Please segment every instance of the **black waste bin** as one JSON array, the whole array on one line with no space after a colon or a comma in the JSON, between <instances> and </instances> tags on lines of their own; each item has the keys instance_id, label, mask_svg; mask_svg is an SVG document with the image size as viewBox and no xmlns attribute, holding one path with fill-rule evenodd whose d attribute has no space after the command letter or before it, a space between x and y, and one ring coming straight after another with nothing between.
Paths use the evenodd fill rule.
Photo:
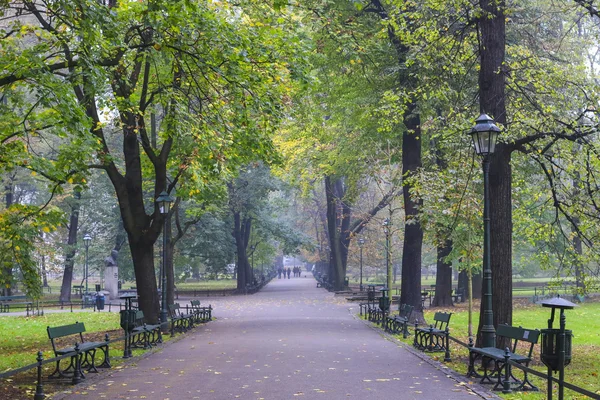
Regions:
<instances>
[{"instance_id":1,"label":"black waste bin","mask_svg":"<svg viewBox=\"0 0 600 400\"><path fill-rule=\"evenodd\" d=\"M103 293L98 293L96 296L96 308L99 310L104 310L105 302L105 297Z\"/></svg>"}]
</instances>

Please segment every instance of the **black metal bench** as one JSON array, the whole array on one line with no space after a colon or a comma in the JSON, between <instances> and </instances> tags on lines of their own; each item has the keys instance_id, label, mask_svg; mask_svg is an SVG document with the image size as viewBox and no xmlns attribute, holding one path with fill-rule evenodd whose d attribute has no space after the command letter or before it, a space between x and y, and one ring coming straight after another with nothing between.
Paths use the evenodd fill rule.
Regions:
<instances>
[{"instance_id":1,"label":"black metal bench","mask_svg":"<svg viewBox=\"0 0 600 400\"><path fill-rule=\"evenodd\" d=\"M434 315L434 323L428 327L419 328L415 323L415 333L413 345L419 350L432 352L439 351L446 351L445 361L450 361L449 342L449 323L452 313L442 312L436 312Z\"/></svg>"},{"instance_id":2,"label":"black metal bench","mask_svg":"<svg viewBox=\"0 0 600 400\"><path fill-rule=\"evenodd\" d=\"M146 324L144 321L144 312L138 309L135 313L135 318L134 327L131 331L129 338L130 344L130 348L142 348L147 349L159 343L162 343L162 339L161 324Z\"/></svg>"},{"instance_id":3,"label":"black metal bench","mask_svg":"<svg viewBox=\"0 0 600 400\"><path fill-rule=\"evenodd\" d=\"M385 330L392 333L398 333L402 331L404 338L408 337L408 324L414 308L415 307L407 304L399 304L399 315L391 315L386 318L385 323Z\"/></svg>"},{"instance_id":4,"label":"black metal bench","mask_svg":"<svg viewBox=\"0 0 600 400\"><path fill-rule=\"evenodd\" d=\"M179 303L176 303L168 305L169 317L171 320L171 335L174 335L174 332L178 332L182 333L192 328L194 323L194 315L190 313L184 312L182 310Z\"/></svg>"},{"instance_id":5,"label":"black metal bench","mask_svg":"<svg viewBox=\"0 0 600 400\"><path fill-rule=\"evenodd\" d=\"M482 348L472 347L469 348L469 363L467 377L481 377L480 383L489 383L494 384L493 390L497 390L501 389L507 392L511 390L523 391L528 390L536 391L540 390L529 381L527 371L524 371L524 377L522 381L513 375L510 361L527 366L532 359L531 358L534 347L538 340L541 331L519 327L515 327L505 324L500 324L496 331L496 336L506 338L512 340L512 347L504 350L493 347L486 347ZM524 342L529 344L527 355L516 354L519 342ZM483 375L479 374L475 369L475 362L478 358L482 360ZM517 383L516 387L512 387L512 383ZM494 364L491 370L487 367Z\"/></svg>"},{"instance_id":6,"label":"black metal bench","mask_svg":"<svg viewBox=\"0 0 600 400\"><path fill-rule=\"evenodd\" d=\"M209 303L208 307L201 305L199 300L191 300L190 304L191 306L191 312L195 315L196 321L198 323L202 322L206 322L212 320L212 307Z\"/></svg>"},{"instance_id":7,"label":"black metal bench","mask_svg":"<svg viewBox=\"0 0 600 400\"><path fill-rule=\"evenodd\" d=\"M75 377L84 378L82 368L86 367L88 372L98 372L97 368L111 368L110 364L108 340L108 334L106 334L104 342L85 342L83 335L85 328L84 323L80 322L76 323L57 327L47 327L48 336L51 342L55 357L71 354L70 362L66 369L60 370L60 360L56 360L56 368L49 378L62 378L67 377L66 373L72 373ZM68 347L59 348L57 339L74 336L79 336L73 341L68 342L74 344ZM104 356L103 362L96 367L96 353L99 348L102 352Z\"/></svg>"}]
</instances>

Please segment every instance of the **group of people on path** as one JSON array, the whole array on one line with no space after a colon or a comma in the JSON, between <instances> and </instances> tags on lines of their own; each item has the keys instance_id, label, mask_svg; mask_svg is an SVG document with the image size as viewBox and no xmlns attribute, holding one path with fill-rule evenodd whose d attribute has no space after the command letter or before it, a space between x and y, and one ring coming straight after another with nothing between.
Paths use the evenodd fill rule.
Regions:
<instances>
[{"instance_id":1,"label":"group of people on path","mask_svg":"<svg viewBox=\"0 0 600 400\"><path fill-rule=\"evenodd\" d=\"M289 280L291 277L292 272L294 277L301 277L301 267L298 267L294 266L293 269L289 267L286 268L282 267L278 268L278 279L282 279L282 274L284 279L287 277Z\"/></svg>"}]
</instances>

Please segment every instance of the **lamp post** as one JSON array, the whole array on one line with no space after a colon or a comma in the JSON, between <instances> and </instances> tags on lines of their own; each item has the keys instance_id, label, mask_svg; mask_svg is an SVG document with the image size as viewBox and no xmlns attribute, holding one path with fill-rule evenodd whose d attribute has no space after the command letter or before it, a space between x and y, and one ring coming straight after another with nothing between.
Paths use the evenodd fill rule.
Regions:
<instances>
[{"instance_id":1,"label":"lamp post","mask_svg":"<svg viewBox=\"0 0 600 400\"><path fill-rule=\"evenodd\" d=\"M359 238L358 243L360 251L360 282L359 286L361 293L363 290L363 246L365 242L364 238Z\"/></svg>"},{"instance_id":2,"label":"lamp post","mask_svg":"<svg viewBox=\"0 0 600 400\"><path fill-rule=\"evenodd\" d=\"M161 276L161 308L160 317L161 325L167 323L167 306L166 269L167 247L167 228L166 219L169 212L170 206L173 200L166 191L162 191L156 200L158 205L160 214L164 216L163 227L162 269Z\"/></svg>"},{"instance_id":3,"label":"lamp post","mask_svg":"<svg viewBox=\"0 0 600 400\"><path fill-rule=\"evenodd\" d=\"M383 221L382 225L384 228L384 232L386 236L386 243L385 247L386 257L386 287L391 290L392 281L391 283L392 275L390 260L390 234L391 222L389 218L387 218Z\"/></svg>"},{"instance_id":4,"label":"lamp post","mask_svg":"<svg viewBox=\"0 0 600 400\"><path fill-rule=\"evenodd\" d=\"M85 293L87 296L88 292L88 253L89 245L92 239L90 235L86 234L83 239L85 247L85 264L84 268L85 282Z\"/></svg>"},{"instance_id":5,"label":"lamp post","mask_svg":"<svg viewBox=\"0 0 600 400\"><path fill-rule=\"evenodd\" d=\"M495 329L493 323L492 294L492 278L490 248L489 185L489 156L494 153L496 143L500 130L495 124L493 119L486 114L482 113L476 120L476 124L470 131L476 153L482 157L482 161L484 180L484 211L483 215L484 227L483 271L483 315L482 320L483 324L481 329L482 347L495 347Z\"/></svg>"},{"instance_id":6,"label":"lamp post","mask_svg":"<svg viewBox=\"0 0 600 400\"><path fill-rule=\"evenodd\" d=\"M251 275L252 283L254 283L254 263L253 258L254 260L254 254L256 247L255 245L251 245L250 249L251 249L252 252L251 257Z\"/></svg>"}]
</instances>

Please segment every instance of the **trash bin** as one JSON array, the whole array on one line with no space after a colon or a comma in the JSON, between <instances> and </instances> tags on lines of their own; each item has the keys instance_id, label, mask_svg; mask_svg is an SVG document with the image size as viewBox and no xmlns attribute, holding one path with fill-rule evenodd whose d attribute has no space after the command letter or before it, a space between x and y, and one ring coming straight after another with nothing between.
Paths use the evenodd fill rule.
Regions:
<instances>
[{"instance_id":1,"label":"trash bin","mask_svg":"<svg viewBox=\"0 0 600 400\"><path fill-rule=\"evenodd\" d=\"M96 292L100 292L101 290L101 285L99 284L95 284L95 290Z\"/></svg>"},{"instance_id":2,"label":"trash bin","mask_svg":"<svg viewBox=\"0 0 600 400\"><path fill-rule=\"evenodd\" d=\"M98 293L96 296L96 308L99 310L104 310L105 301L105 297L103 293Z\"/></svg>"}]
</instances>

